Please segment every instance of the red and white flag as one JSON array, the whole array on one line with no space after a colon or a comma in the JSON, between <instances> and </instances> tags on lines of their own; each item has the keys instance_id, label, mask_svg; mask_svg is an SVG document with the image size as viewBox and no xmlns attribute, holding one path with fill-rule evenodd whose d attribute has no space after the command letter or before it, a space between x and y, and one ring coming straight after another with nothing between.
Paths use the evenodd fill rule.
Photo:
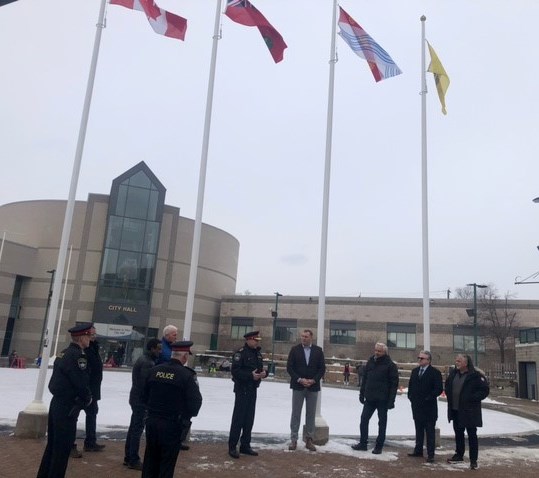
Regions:
<instances>
[{"instance_id":1,"label":"red and white flag","mask_svg":"<svg viewBox=\"0 0 539 478\"><path fill-rule=\"evenodd\" d=\"M143 11L146 15L151 26L156 33L173 38L184 40L187 27L187 20L184 18L169 12L157 6L154 0L110 0L110 4L114 4L123 6L129 9Z\"/></svg>"}]
</instances>

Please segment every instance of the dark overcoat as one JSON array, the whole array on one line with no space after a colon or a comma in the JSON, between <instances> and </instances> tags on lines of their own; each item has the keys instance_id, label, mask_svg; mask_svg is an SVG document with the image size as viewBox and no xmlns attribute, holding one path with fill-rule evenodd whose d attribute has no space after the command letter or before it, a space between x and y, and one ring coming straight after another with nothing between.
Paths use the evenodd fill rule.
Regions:
<instances>
[{"instance_id":1,"label":"dark overcoat","mask_svg":"<svg viewBox=\"0 0 539 478\"><path fill-rule=\"evenodd\" d=\"M437 397L443 392L443 382L441 372L430 364L426 369L420 378L419 373L420 367L417 367L412 370L408 388L408 397L411 403L413 418L416 421L436 421L438 417Z\"/></svg>"}]
</instances>

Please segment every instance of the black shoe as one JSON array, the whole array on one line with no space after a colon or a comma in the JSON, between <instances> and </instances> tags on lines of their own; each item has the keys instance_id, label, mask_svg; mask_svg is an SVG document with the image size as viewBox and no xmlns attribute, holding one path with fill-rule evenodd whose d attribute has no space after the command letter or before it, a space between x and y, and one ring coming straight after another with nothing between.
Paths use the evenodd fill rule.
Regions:
<instances>
[{"instance_id":1,"label":"black shoe","mask_svg":"<svg viewBox=\"0 0 539 478\"><path fill-rule=\"evenodd\" d=\"M377 446L372 450L372 454L374 454L378 455L382 453L382 448Z\"/></svg>"},{"instance_id":2,"label":"black shoe","mask_svg":"<svg viewBox=\"0 0 539 478\"><path fill-rule=\"evenodd\" d=\"M182 444L181 443L180 450L187 451L190 449L190 446Z\"/></svg>"},{"instance_id":3,"label":"black shoe","mask_svg":"<svg viewBox=\"0 0 539 478\"><path fill-rule=\"evenodd\" d=\"M367 444L358 443L356 444L351 446L352 449L358 451L367 451Z\"/></svg>"},{"instance_id":4,"label":"black shoe","mask_svg":"<svg viewBox=\"0 0 539 478\"><path fill-rule=\"evenodd\" d=\"M258 456L259 455L258 452L257 452L250 447L240 447L240 453L242 454L254 456Z\"/></svg>"},{"instance_id":5,"label":"black shoe","mask_svg":"<svg viewBox=\"0 0 539 478\"><path fill-rule=\"evenodd\" d=\"M123 465L124 466L128 466L129 462L128 464L128 459L124 458Z\"/></svg>"},{"instance_id":6,"label":"black shoe","mask_svg":"<svg viewBox=\"0 0 539 478\"><path fill-rule=\"evenodd\" d=\"M477 469L478 467L477 461L471 461L470 464L470 469L473 470Z\"/></svg>"},{"instance_id":7,"label":"black shoe","mask_svg":"<svg viewBox=\"0 0 539 478\"><path fill-rule=\"evenodd\" d=\"M102 451L105 447L105 445L97 444L97 443L93 445L84 445L84 451L87 452L97 452Z\"/></svg>"},{"instance_id":8,"label":"black shoe","mask_svg":"<svg viewBox=\"0 0 539 478\"><path fill-rule=\"evenodd\" d=\"M229 448L228 454L233 458L237 459L240 458L240 454L238 452L236 448Z\"/></svg>"},{"instance_id":9,"label":"black shoe","mask_svg":"<svg viewBox=\"0 0 539 478\"><path fill-rule=\"evenodd\" d=\"M143 469L143 465L142 462L138 461L139 462L130 463L127 465L129 469L137 470L141 471Z\"/></svg>"},{"instance_id":10,"label":"black shoe","mask_svg":"<svg viewBox=\"0 0 539 478\"><path fill-rule=\"evenodd\" d=\"M426 460L427 463L434 463L435 461L434 457L432 455L430 458L429 456Z\"/></svg>"},{"instance_id":11,"label":"black shoe","mask_svg":"<svg viewBox=\"0 0 539 478\"><path fill-rule=\"evenodd\" d=\"M421 452L417 452L416 451L406 454L410 457L423 457L423 453Z\"/></svg>"},{"instance_id":12,"label":"black shoe","mask_svg":"<svg viewBox=\"0 0 539 478\"><path fill-rule=\"evenodd\" d=\"M464 461L462 456L458 455L459 454L454 454L452 458L447 459L447 462L451 464L455 463L459 463Z\"/></svg>"}]
</instances>

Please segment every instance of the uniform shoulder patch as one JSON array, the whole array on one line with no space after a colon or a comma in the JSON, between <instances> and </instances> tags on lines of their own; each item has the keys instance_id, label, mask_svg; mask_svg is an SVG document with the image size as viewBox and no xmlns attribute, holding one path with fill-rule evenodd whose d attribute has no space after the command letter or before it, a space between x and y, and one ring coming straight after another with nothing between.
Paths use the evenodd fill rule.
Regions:
<instances>
[{"instance_id":1,"label":"uniform shoulder patch","mask_svg":"<svg viewBox=\"0 0 539 478\"><path fill-rule=\"evenodd\" d=\"M79 369L82 370L86 370L87 368L87 359L84 357L80 357L77 361Z\"/></svg>"},{"instance_id":2,"label":"uniform shoulder patch","mask_svg":"<svg viewBox=\"0 0 539 478\"><path fill-rule=\"evenodd\" d=\"M235 362L239 362L241 358L241 354L240 352L236 352L233 357L233 359Z\"/></svg>"}]
</instances>

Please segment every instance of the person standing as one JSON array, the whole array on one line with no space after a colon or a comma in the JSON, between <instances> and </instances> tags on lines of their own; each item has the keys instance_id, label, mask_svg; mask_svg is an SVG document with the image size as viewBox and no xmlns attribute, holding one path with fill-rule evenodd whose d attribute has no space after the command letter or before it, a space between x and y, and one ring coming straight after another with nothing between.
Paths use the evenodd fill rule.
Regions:
<instances>
[{"instance_id":1,"label":"person standing","mask_svg":"<svg viewBox=\"0 0 539 478\"><path fill-rule=\"evenodd\" d=\"M142 464L139 454L140 441L144 427L144 423L146 412L146 407L144 403L144 391L146 382L151 370L155 365L161 350L161 343L159 339L153 338L147 342L145 352L137 360L133 366L132 373L132 385L129 397L129 405L131 406L132 412L129 428L127 434L125 446L124 463L129 469L142 470Z\"/></svg>"},{"instance_id":2,"label":"person standing","mask_svg":"<svg viewBox=\"0 0 539 478\"><path fill-rule=\"evenodd\" d=\"M386 437L387 417L388 410L394 408L399 379L397 367L388 354L387 344L381 343L375 343L374 355L370 357L365 366L360 389L359 401L363 406L360 424L360 439L359 443L352 445L352 449L357 450L366 451L368 442L369 422L374 412L377 411L379 422L378 434L372 454L381 454Z\"/></svg>"},{"instance_id":3,"label":"person standing","mask_svg":"<svg viewBox=\"0 0 539 478\"><path fill-rule=\"evenodd\" d=\"M251 433L255 417L257 390L262 380L267 376L267 372L263 369L263 360L258 343L261 339L257 330L244 334L245 345L234 354L231 369L231 373L234 384L235 401L228 441L229 455L236 459L240 457L240 453L257 457L259 453L251 448ZM240 449L238 454L237 447L238 440L240 443Z\"/></svg>"},{"instance_id":4,"label":"person standing","mask_svg":"<svg viewBox=\"0 0 539 478\"><path fill-rule=\"evenodd\" d=\"M344 385L348 386L349 385L350 373L350 364L347 362L344 367L343 375L344 379Z\"/></svg>"},{"instance_id":5,"label":"person standing","mask_svg":"<svg viewBox=\"0 0 539 478\"><path fill-rule=\"evenodd\" d=\"M103 450L106 446L97 443L97 434L96 430L98 409L98 402L101 397L101 385L103 377L103 365L99 351L99 345L96 339L96 331L93 326L90 331L90 343L85 352L87 358L90 383L89 384L93 399L91 404L83 409L86 415L85 426L84 452L98 452ZM76 442L74 442L70 455L73 459L82 457L82 453L77 448Z\"/></svg>"},{"instance_id":6,"label":"person standing","mask_svg":"<svg viewBox=\"0 0 539 478\"><path fill-rule=\"evenodd\" d=\"M159 355L158 364L166 363L170 361L171 357L171 345L176 342L177 338L177 327L173 325L166 325L163 330L163 336L161 340L162 347L160 357Z\"/></svg>"},{"instance_id":7,"label":"person standing","mask_svg":"<svg viewBox=\"0 0 539 478\"><path fill-rule=\"evenodd\" d=\"M477 468L478 452L479 451L477 433L477 427L482 427L482 418L481 403L489 394L489 385L484 375L476 370L469 355L458 354L455 359L455 367L451 369L445 383L445 391L447 399L448 420L453 422L453 427L455 435L456 449L452 458L448 459L448 463L462 463L465 451L465 442L464 431L468 436L470 466L472 470Z\"/></svg>"},{"instance_id":8,"label":"person standing","mask_svg":"<svg viewBox=\"0 0 539 478\"><path fill-rule=\"evenodd\" d=\"M434 463L435 447L435 426L438 416L437 397L443 392L443 385L441 372L431 365L432 357L430 351L422 350L418 356L419 366L413 369L410 378L408 390L408 397L411 403L412 413L414 421L416 434L414 451L408 454L408 456L417 457L423 457L423 452L424 438L426 433L427 451L427 463Z\"/></svg>"},{"instance_id":9,"label":"person standing","mask_svg":"<svg viewBox=\"0 0 539 478\"><path fill-rule=\"evenodd\" d=\"M148 416L146 423L146 445L142 470L142 478L172 478L180 449L181 443L188 431L192 417L197 416L202 404L202 400L195 373L182 365L183 356L188 356L193 342L189 341L180 341L171 344L171 359L168 363L157 365L151 369L145 388L145 402L147 406Z\"/></svg>"},{"instance_id":10,"label":"person standing","mask_svg":"<svg viewBox=\"0 0 539 478\"><path fill-rule=\"evenodd\" d=\"M317 451L313 441L315 430L315 418L318 395L320 388L320 381L325 373L325 360L322 348L313 344L313 332L306 328L300 335L301 343L293 347L289 353L287 363L287 371L290 376L290 387L292 391L292 411L290 424L291 432L291 442L288 450L296 450L303 403L306 403L305 434L306 448L311 451Z\"/></svg>"},{"instance_id":11,"label":"person standing","mask_svg":"<svg viewBox=\"0 0 539 478\"><path fill-rule=\"evenodd\" d=\"M81 409L91 405L92 397L89 385L88 361L84 351L89 345L92 327L92 323L83 323L68 330L71 335L72 343L58 355L54 363L53 372L48 387L53 397L49 408L47 432L47 443L36 478L63 478L65 475L72 446L75 440L77 419Z\"/></svg>"}]
</instances>

